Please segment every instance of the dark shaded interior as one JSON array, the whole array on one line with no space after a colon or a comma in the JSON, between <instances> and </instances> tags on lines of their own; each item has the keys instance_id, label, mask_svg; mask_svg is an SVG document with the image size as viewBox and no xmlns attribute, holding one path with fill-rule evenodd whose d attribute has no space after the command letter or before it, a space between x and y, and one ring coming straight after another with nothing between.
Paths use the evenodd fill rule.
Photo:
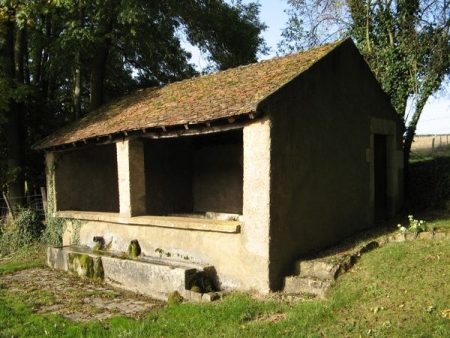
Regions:
<instances>
[{"instance_id":1,"label":"dark shaded interior","mask_svg":"<svg viewBox=\"0 0 450 338\"><path fill-rule=\"evenodd\" d=\"M57 198L57 210L99 211L100 212L119 212L119 202L118 179L116 148L114 143L109 145L105 145L79 149L58 153L56 163L55 179Z\"/></svg>"},{"instance_id":2,"label":"dark shaded interior","mask_svg":"<svg viewBox=\"0 0 450 338\"><path fill-rule=\"evenodd\" d=\"M164 139L144 140L146 183L146 193L147 213L153 215L164 215L176 213L204 213L208 211L228 213L242 214L243 184L243 134L242 130L214 134Z\"/></svg>"}]
</instances>

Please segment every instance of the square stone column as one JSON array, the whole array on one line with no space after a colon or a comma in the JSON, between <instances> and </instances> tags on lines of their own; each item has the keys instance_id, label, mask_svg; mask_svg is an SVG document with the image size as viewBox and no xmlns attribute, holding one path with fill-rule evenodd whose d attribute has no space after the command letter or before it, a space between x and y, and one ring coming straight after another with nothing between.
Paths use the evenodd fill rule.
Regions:
<instances>
[{"instance_id":1,"label":"square stone column","mask_svg":"<svg viewBox=\"0 0 450 338\"><path fill-rule=\"evenodd\" d=\"M270 173L271 153L270 155L271 143L270 134L271 130L270 121L266 118L245 127L243 132L244 154L243 210L244 224L241 230L246 251L248 255L247 262L251 262L251 266L248 270L247 280L251 286L262 292L269 292L270 288L269 273L269 261L270 231L271 221L270 208L271 178Z\"/></svg>"},{"instance_id":2,"label":"square stone column","mask_svg":"<svg viewBox=\"0 0 450 338\"><path fill-rule=\"evenodd\" d=\"M50 216L54 216L53 213L57 212L56 186L55 188L56 180L56 165L55 163L57 159L57 154L54 152L45 152L46 165L46 169L47 201L45 201L47 206L45 212Z\"/></svg>"},{"instance_id":3,"label":"square stone column","mask_svg":"<svg viewBox=\"0 0 450 338\"><path fill-rule=\"evenodd\" d=\"M116 143L118 170L119 192L119 198L120 216L129 217L144 215L146 214L145 181L144 154L144 147L141 141L133 139L129 139L124 141Z\"/></svg>"}]
</instances>

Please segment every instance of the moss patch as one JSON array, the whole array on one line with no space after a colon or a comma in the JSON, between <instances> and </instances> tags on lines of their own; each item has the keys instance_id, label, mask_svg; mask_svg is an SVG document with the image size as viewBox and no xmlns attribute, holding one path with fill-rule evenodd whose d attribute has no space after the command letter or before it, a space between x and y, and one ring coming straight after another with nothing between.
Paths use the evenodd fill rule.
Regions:
<instances>
[{"instance_id":1,"label":"moss patch","mask_svg":"<svg viewBox=\"0 0 450 338\"><path fill-rule=\"evenodd\" d=\"M215 292L212 280L202 272L197 272L193 278L190 282L189 286L191 291L200 293L204 293Z\"/></svg>"},{"instance_id":2,"label":"moss patch","mask_svg":"<svg viewBox=\"0 0 450 338\"><path fill-rule=\"evenodd\" d=\"M132 240L128 247L127 254L129 259L134 259L140 255L141 253L141 248L139 244L138 240Z\"/></svg>"},{"instance_id":3,"label":"moss patch","mask_svg":"<svg viewBox=\"0 0 450 338\"><path fill-rule=\"evenodd\" d=\"M82 273L82 278L83 276L83 275L88 278L93 278L94 272L94 265L93 258L86 254L82 254L79 259L81 269Z\"/></svg>"},{"instance_id":4,"label":"moss patch","mask_svg":"<svg viewBox=\"0 0 450 338\"><path fill-rule=\"evenodd\" d=\"M96 257L94 260L94 271L93 278L99 280L103 280L104 278L104 272L103 268L102 261L101 257Z\"/></svg>"},{"instance_id":5,"label":"moss patch","mask_svg":"<svg viewBox=\"0 0 450 338\"><path fill-rule=\"evenodd\" d=\"M68 267L69 273L76 275L83 278L96 279L104 280L104 272L102 264L101 257L96 257L94 258L86 254L73 253L69 253L68 258Z\"/></svg>"},{"instance_id":6,"label":"moss patch","mask_svg":"<svg viewBox=\"0 0 450 338\"><path fill-rule=\"evenodd\" d=\"M170 293L168 297L168 303L172 305L173 304L178 304L182 303L184 299L183 298L178 291L173 291L175 292Z\"/></svg>"}]
</instances>

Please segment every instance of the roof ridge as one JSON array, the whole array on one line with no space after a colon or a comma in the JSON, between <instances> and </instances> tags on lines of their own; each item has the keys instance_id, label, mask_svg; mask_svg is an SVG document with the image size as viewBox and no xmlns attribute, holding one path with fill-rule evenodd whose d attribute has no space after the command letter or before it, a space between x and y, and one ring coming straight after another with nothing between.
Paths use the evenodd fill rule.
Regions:
<instances>
[{"instance_id":1,"label":"roof ridge","mask_svg":"<svg viewBox=\"0 0 450 338\"><path fill-rule=\"evenodd\" d=\"M314 47L310 49L301 51L293 52L281 56L277 56L267 59L262 60L231 68L227 68L227 69L205 74L202 74L188 78L182 79L152 87L140 88L133 92L126 95L122 97L117 98L117 100L121 100L126 96L145 91L150 90L156 90L160 88L177 84L184 82L199 80L208 77L214 77L221 74L233 71L233 72L248 68L249 67L254 67L259 64L276 62L281 59L285 59L298 57L298 55L309 54L314 52L328 47L333 46L328 52L329 52L340 44L348 39L343 39L333 42L327 43L323 45ZM107 105L112 102L109 102L104 105Z\"/></svg>"}]
</instances>

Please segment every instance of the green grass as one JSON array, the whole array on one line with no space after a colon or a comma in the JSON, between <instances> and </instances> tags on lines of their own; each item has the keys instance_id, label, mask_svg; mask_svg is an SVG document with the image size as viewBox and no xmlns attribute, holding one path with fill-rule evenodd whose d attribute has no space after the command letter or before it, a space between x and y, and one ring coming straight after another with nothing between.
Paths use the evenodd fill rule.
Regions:
<instances>
[{"instance_id":1,"label":"green grass","mask_svg":"<svg viewBox=\"0 0 450 338\"><path fill-rule=\"evenodd\" d=\"M42 266L45 264L45 254L43 246L39 245L32 245L34 246L24 248L6 257L0 257L0 276L21 270L26 269Z\"/></svg>"},{"instance_id":2,"label":"green grass","mask_svg":"<svg viewBox=\"0 0 450 338\"><path fill-rule=\"evenodd\" d=\"M433 222L432 221L432 226L438 229L450 229L450 219L444 219L441 217L443 216L439 217Z\"/></svg>"},{"instance_id":3,"label":"green grass","mask_svg":"<svg viewBox=\"0 0 450 338\"><path fill-rule=\"evenodd\" d=\"M330 303L334 303L344 325L340 329L337 325L334 332L338 332L338 336L344 336L354 328L361 334L371 332L373 336L384 337L439 337L450 336L450 320L441 317L442 311L450 307L450 289L448 282L450 261L448 245L450 241L427 241L417 240L411 243L391 244L364 256L351 273L343 275L331 296Z\"/></svg>"},{"instance_id":4,"label":"green grass","mask_svg":"<svg viewBox=\"0 0 450 338\"><path fill-rule=\"evenodd\" d=\"M450 336L450 319L442 317L442 311L450 308L450 287L448 283L450 275L450 240L417 240L409 242L389 244L365 254L351 270L339 278L335 286L330 289L326 300L287 303L273 299L255 300L249 294L232 293L220 301L209 304L193 304L169 305L144 315L140 320L118 316L107 320L76 323L55 315L35 313L35 309L44 304L51 304L53 300L45 290L35 290L25 293L14 293L2 287L0 276L0 337L181 337L272 337L277 336L300 337L441 337ZM0 261L0 272L14 271L13 261L17 269L25 267L23 259ZM434 227L449 227L450 220L442 218L429 224ZM74 292L68 292L68 296L76 298ZM31 259L29 263L32 267L35 261Z\"/></svg>"}]
</instances>

